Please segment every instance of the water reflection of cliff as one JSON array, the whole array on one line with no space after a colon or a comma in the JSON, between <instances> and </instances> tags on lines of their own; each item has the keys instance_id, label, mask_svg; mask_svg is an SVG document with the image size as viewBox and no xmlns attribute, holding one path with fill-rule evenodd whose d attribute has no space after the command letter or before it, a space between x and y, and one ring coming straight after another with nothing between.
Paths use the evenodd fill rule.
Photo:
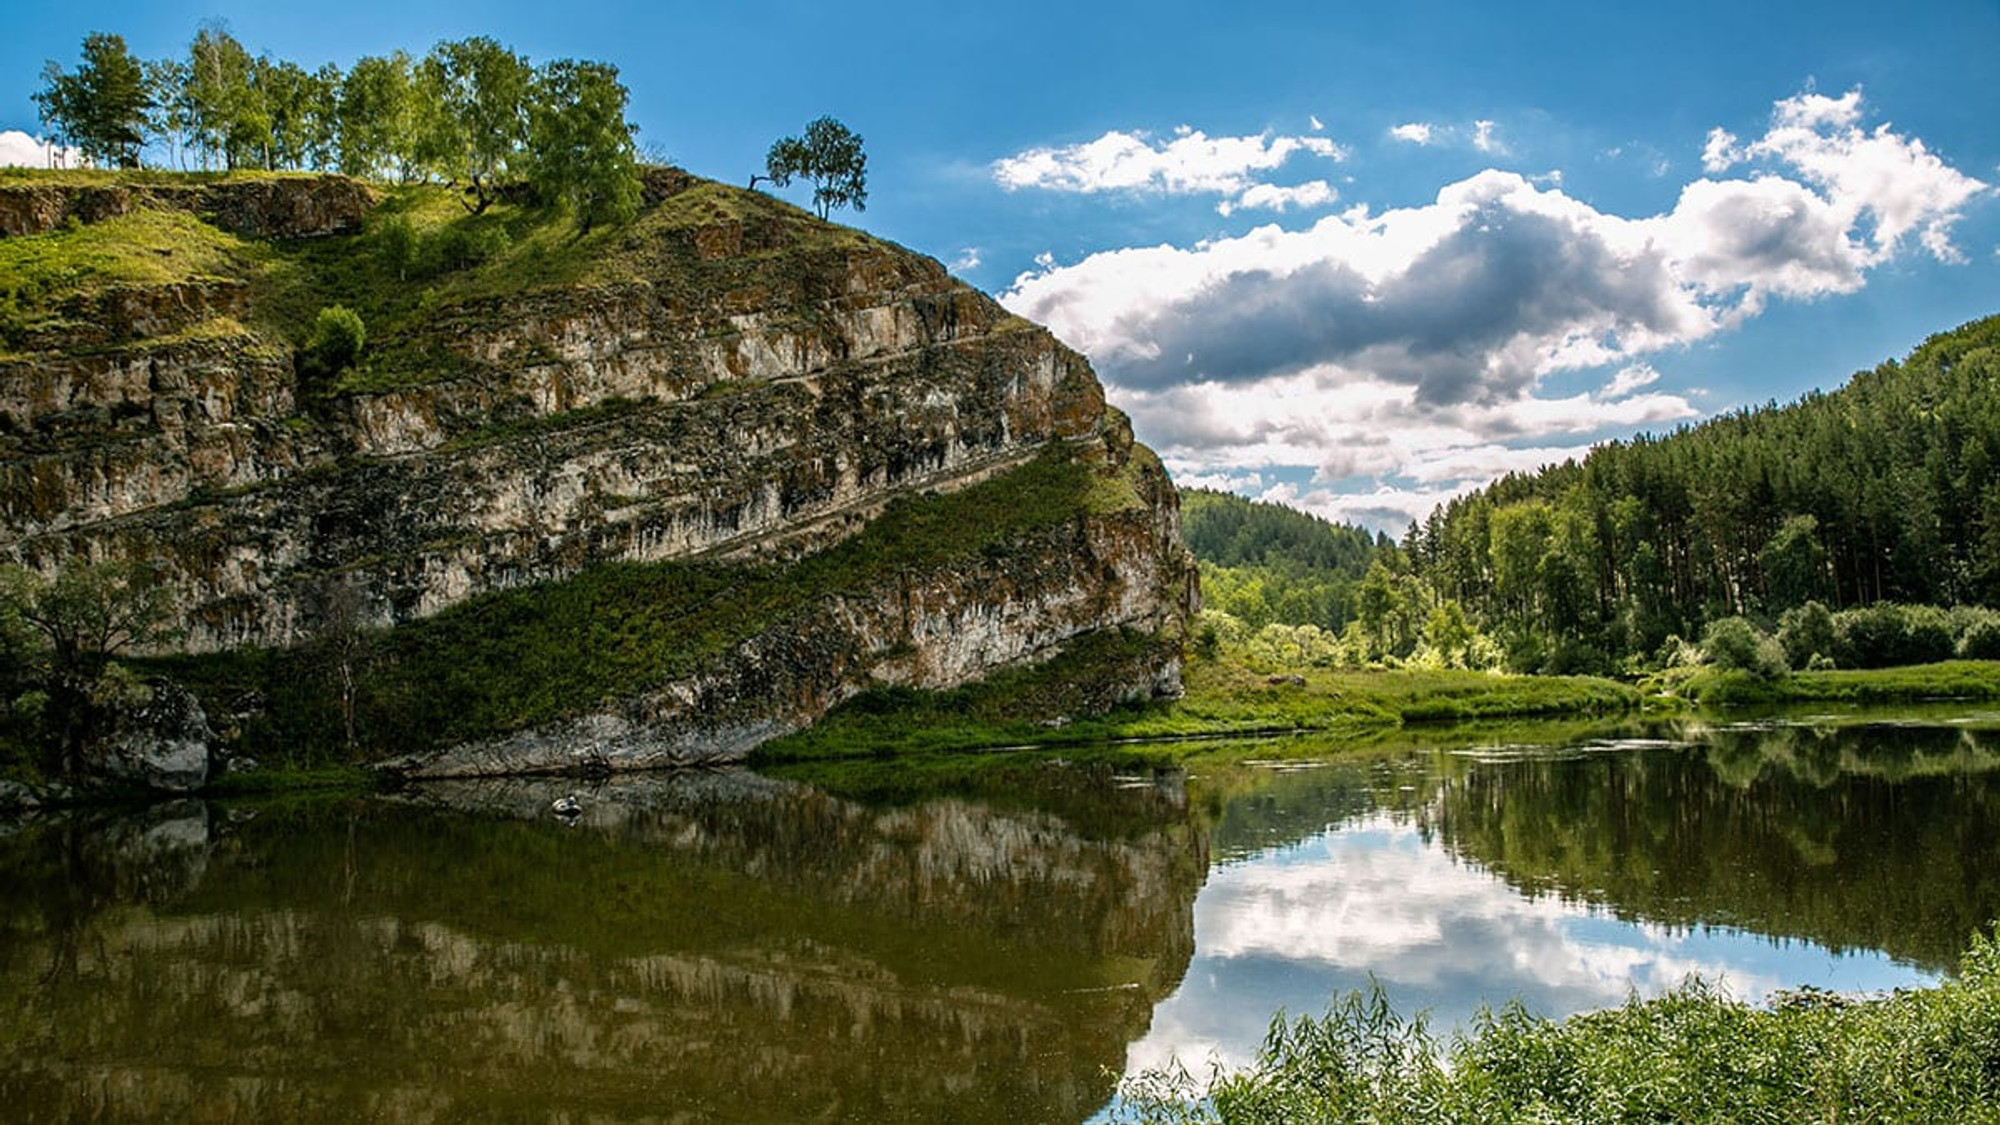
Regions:
<instances>
[{"instance_id":1,"label":"water reflection of cliff","mask_svg":"<svg viewBox=\"0 0 2000 1125\"><path fill-rule=\"evenodd\" d=\"M1931 970L1951 968L1973 930L1986 927L2000 908L2000 735L1942 727L1877 726L1822 729L1791 727L1696 730L1679 747L1611 750L1555 758L1529 755L1450 765L1420 823L1456 854L1477 861L1531 894L1551 893L1608 905L1621 917L1678 925L1721 924L1814 941L1835 949L1875 948Z\"/></svg>"},{"instance_id":2,"label":"water reflection of cliff","mask_svg":"<svg viewBox=\"0 0 2000 1125\"><path fill-rule=\"evenodd\" d=\"M1144 1031L1154 1002L1177 984L1192 951L1190 907L1206 866L1205 843L1173 791L1080 778L1091 799L1066 802L1067 817L952 798L873 807L744 773L657 779L583 797L582 823L568 829L545 812L561 788L504 782L422 790L409 803L358 801L265 812L240 823L191 804L135 826L59 825L0 842L0 986L18 999L0 1019L0 1103L31 1116L225 1120L318 1118L475 1119L510 1116L680 1120L1060 1120L1087 1117L1108 1095L1127 1042ZM1139 809L1154 827L1100 836L1076 818L1093 801L1127 825Z\"/></svg>"}]
</instances>

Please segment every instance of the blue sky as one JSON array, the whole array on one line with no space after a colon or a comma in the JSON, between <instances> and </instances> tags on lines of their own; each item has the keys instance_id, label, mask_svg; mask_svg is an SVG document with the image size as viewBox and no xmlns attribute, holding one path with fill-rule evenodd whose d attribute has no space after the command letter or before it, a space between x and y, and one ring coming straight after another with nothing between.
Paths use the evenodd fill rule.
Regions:
<instances>
[{"instance_id":1,"label":"blue sky","mask_svg":"<svg viewBox=\"0 0 2000 1125\"><path fill-rule=\"evenodd\" d=\"M1904 4L1258 4L1250 14L1211 4L444 4L358 0L340 5L116 4L21 5L0 48L0 130L35 130L32 96L44 59L73 65L84 33L116 30L148 58L181 51L201 20L220 16L249 48L311 65L486 33L534 58L601 58L621 67L644 146L700 174L742 183L772 140L830 112L867 137L871 205L851 222L935 257L1090 355L1112 396L1183 481L1228 487L1395 531L1448 494L1603 440L1837 383L1935 332L2000 308L2000 89L1990 77L2000 3L1972 0Z\"/></svg>"}]
</instances>

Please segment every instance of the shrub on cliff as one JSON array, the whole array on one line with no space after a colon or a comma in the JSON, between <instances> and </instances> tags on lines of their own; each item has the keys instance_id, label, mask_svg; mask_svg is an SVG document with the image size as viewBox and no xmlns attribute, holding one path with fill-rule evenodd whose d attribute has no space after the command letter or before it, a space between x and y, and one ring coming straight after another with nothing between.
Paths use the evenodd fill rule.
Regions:
<instances>
[{"instance_id":1,"label":"shrub on cliff","mask_svg":"<svg viewBox=\"0 0 2000 1125\"><path fill-rule=\"evenodd\" d=\"M330 378L351 367L358 361L366 340L365 327L358 313L341 305L322 307L315 319L313 331L305 350L305 359L314 374Z\"/></svg>"}]
</instances>

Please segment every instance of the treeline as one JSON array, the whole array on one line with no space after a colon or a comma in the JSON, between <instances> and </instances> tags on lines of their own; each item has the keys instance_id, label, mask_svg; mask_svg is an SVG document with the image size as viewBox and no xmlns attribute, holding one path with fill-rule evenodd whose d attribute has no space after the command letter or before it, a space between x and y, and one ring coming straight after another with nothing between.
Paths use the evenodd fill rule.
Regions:
<instances>
[{"instance_id":1,"label":"treeline","mask_svg":"<svg viewBox=\"0 0 2000 1125\"><path fill-rule=\"evenodd\" d=\"M1440 599L1410 567L1404 553L1386 536L1349 525L1336 524L1287 507L1208 490L1181 490L1183 536L1199 564L1204 608L1196 630L1196 645L1206 656L1221 653L1264 667L1352 667L1392 661L1431 666L1484 667L1498 661L1497 649L1472 628L1460 606Z\"/></svg>"},{"instance_id":2,"label":"treeline","mask_svg":"<svg viewBox=\"0 0 2000 1125\"><path fill-rule=\"evenodd\" d=\"M639 201L634 129L624 117L628 94L612 64L561 58L538 66L489 37L440 42L420 59L403 52L361 58L345 70L331 62L313 69L265 54L253 55L220 25L205 25L180 57L144 61L133 56L121 36L99 32L86 37L74 72L50 61L35 99L52 140L106 166L138 167L148 150L164 152L166 165L184 170L243 169L337 171L353 176L401 182L438 181L465 186L473 210L484 211L509 181L528 181L539 199L572 205L585 224L631 214Z\"/></svg>"},{"instance_id":3,"label":"treeline","mask_svg":"<svg viewBox=\"0 0 2000 1125\"><path fill-rule=\"evenodd\" d=\"M1814 629L1829 620L1848 624L1849 641L1796 642L1800 656L1873 651L1868 630L1918 631L1922 651L1951 654L1940 638L1977 615L1850 617L1841 612L1881 604L2000 607L2000 316L1933 337L1905 359L1859 374L1844 388L1734 413L1666 435L1607 444L1580 461L1506 478L1439 508L1403 544L1413 570L1440 600L1456 601L1503 646L1511 668L1550 671L1604 671L1670 663L1677 638L1699 638L1716 622L1741 617L1767 633L1804 628L1806 607Z\"/></svg>"},{"instance_id":4,"label":"treeline","mask_svg":"<svg viewBox=\"0 0 2000 1125\"><path fill-rule=\"evenodd\" d=\"M1180 496L1184 539L1200 565L1205 606L1230 614L1254 631L1272 623L1311 624L1338 633L1353 614L1354 589L1379 551L1396 551L1393 542L1359 528L1334 524L1281 505L1252 501L1231 494L1202 489L1182 489Z\"/></svg>"}]
</instances>

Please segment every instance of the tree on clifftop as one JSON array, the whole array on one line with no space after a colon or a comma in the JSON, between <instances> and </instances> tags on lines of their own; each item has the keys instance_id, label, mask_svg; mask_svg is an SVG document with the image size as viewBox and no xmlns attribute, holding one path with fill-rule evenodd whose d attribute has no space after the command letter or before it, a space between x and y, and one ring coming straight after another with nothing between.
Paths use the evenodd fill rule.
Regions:
<instances>
[{"instance_id":1,"label":"tree on clifftop","mask_svg":"<svg viewBox=\"0 0 2000 1125\"><path fill-rule=\"evenodd\" d=\"M94 161L118 167L137 167L153 103L144 71L119 35L94 32L83 39L83 61L75 73L66 73L55 61L47 62L43 72L44 88L34 95L42 120L60 141L71 143Z\"/></svg>"},{"instance_id":2,"label":"tree on clifftop","mask_svg":"<svg viewBox=\"0 0 2000 1125\"><path fill-rule=\"evenodd\" d=\"M476 198L473 213L483 213L497 197L500 182L523 152L528 128L528 100L534 76L528 61L489 37L477 37L438 44L418 69L419 102L433 101L438 112L425 123L422 159L449 180L467 182Z\"/></svg>"},{"instance_id":3,"label":"tree on clifftop","mask_svg":"<svg viewBox=\"0 0 2000 1125\"><path fill-rule=\"evenodd\" d=\"M605 63L562 59L547 64L537 79L530 113L529 156L535 190L543 202L568 206L586 232L598 221L616 222L628 219L637 211L640 191L631 127L623 116L628 95L615 67Z\"/></svg>"},{"instance_id":4,"label":"tree on clifftop","mask_svg":"<svg viewBox=\"0 0 2000 1125\"><path fill-rule=\"evenodd\" d=\"M814 184L812 204L819 217L827 220L833 207L852 206L857 212L866 210L866 159L862 138L828 115L810 122L803 137L787 137L774 142L767 155L767 178L778 186L787 186L795 175Z\"/></svg>"}]
</instances>

